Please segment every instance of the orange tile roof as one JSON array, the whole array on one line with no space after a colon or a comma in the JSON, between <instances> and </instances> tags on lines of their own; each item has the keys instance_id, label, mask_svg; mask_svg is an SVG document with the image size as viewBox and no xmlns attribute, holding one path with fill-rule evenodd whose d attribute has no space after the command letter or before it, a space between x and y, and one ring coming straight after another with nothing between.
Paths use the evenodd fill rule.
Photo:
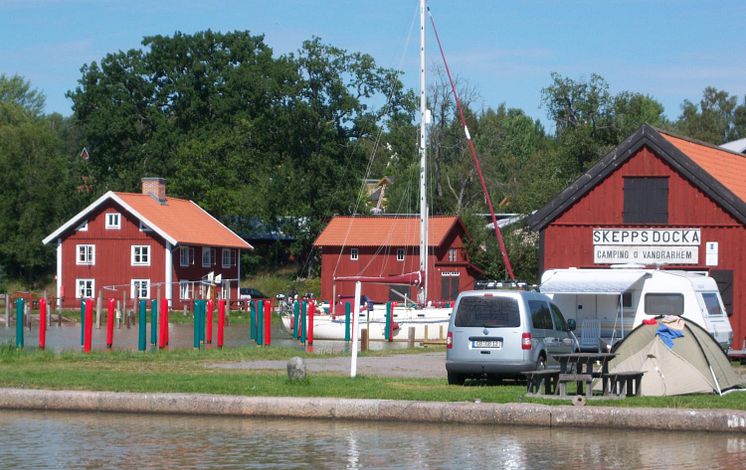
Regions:
<instances>
[{"instance_id":1,"label":"orange tile roof","mask_svg":"<svg viewBox=\"0 0 746 470\"><path fill-rule=\"evenodd\" d=\"M746 202L746 156L704 144L695 142L659 131L661 136L672 144L713 177L742 200Z\"/></svg>"},{"instance_id":2,"label":"orange tile roof","mask_svg":"<svg viewBox=\"0 0 746 470\"><path fill-rule=\"evenodd\" d=\"M152 196L134 193L118 193L113 193L156 228L167 234L179 244L212 246L245 249L252 249L251 245L245 241L192 201L168 197L166 199L166 204L160 204Z\"/></svg>"},{"instance_id":3,"label":"orange tile roof","mask_svg":"<svg viewBox=\"0 0 746 470\"><path fill-rule=\"evenodd\" d=\"M314 246L419 246L419 217L382 217L334 217L325 228L314 242ZM445 237L456 223L460 223L458 217L452 216L445 216L441 217L431 217L429 221L428 246L438 246L442 244Z\"/></svg>"}]
</instances>

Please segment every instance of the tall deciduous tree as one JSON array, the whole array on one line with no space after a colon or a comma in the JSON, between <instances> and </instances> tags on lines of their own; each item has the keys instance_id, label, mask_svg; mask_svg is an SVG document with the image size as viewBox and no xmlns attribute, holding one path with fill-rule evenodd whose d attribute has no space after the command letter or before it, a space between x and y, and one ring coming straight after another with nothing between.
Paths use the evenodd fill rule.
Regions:
<instances>
[{"instance_id":1,"label":"tall deciduous tree","mask_svg":"<svg viewBox=\"0 0 746 470\"><path fill-rule=\"evenodd\" d=\"M728 92L711 87L707 87L703 92L702 98L698 105L687 100L681 105L682 113L676 124L676 129L683 135L717 145L730 141L746 137L746 95L739 105L737 96L732 96Z\"/></svg>"}]
</instances>

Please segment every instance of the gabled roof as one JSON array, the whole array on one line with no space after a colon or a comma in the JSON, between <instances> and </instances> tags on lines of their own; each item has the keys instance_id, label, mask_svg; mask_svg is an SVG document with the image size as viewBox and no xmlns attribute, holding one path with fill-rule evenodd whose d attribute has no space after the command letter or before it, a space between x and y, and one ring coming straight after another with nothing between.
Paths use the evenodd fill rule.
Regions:
<instances>
[{"instance_id":1,"label":"gabled roof","mask_svg":"<svg viewBox=\"0 0 746 470\"><path fill-rule=\"evenodd\" d=\"M584 174L546 205L527 218L527 223L533 230L541 230L558 217L634 155L643 147L647 147L689 181L742 223L746 224L746 176L746 156L728 151L714 146L664 132L645 124L638 129L635 133L610 152Z\"/></svg>"},{"instance_id":2,"label":"gabled roof","mask_svg":"<svg viewBox=\"0 0 746 470\"><path fill-rule=\"evenodd\" d=\"M746 138L742 138L737 140L725 143L720 146L720 148L730 151L738 153L746 153Z\"/></svg>"},{"instance_id":3,"label":"gabled roof","mask_svg":"<svg viewBox=\"0 0 746 470\"><path fill-rule=\"evenodd\" d=\"M314 246L345 246L356 247L379 246L409 246L414 247L419 245L419 217L343 217L339 216L332 219L314 242ZM428 234L428 246L441 246L455 225L459 225L465 231L460 218L453 216L429 217Z\"/></svg>"},{"instance_id":4,"label":"gabled roof","mask_svg":"<svg viewBox=\"0 0 746 470\"><path fill-rule=\"evenodd\" d=\"M43 240L44 245L57 238L68 230L78 226L90 213L98 208L107 201L112 200L150 228L164 239L173 245L195 245L249 249L254 248L192 201L168 197L163 205L149 195L130 193L122 193L109 191L103 195L64 224Z\"/></svg>"}]
</instances>

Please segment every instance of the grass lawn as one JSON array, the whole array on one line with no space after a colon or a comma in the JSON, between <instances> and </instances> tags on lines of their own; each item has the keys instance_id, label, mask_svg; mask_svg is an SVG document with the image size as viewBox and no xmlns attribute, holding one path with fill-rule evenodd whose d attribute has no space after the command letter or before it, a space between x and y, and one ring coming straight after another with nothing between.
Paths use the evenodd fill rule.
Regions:
<instances>
[{"instance_id":1,"label":"grass lawn","mask_svg":"<svg viewBox=\"0 0 746 470\"><path fill-rule=\"evenodd\" d=\"M11 345L0 346L0 386L46 389L87 390L141 392L171 392L266 396L333 397L438 401L475 401L502 403L533 402L553 405L568 404L568 400L544 400L526 397L524 384L497 385L477 383L464 386L449 386L444 379L408 379L359 376L353 379L342 375L312 374L303 382L289 382L284 370L264 371L207 367L211 363L221 363L254 360L286 360L293 356L306 354L294 349L276 347L268 348L242 348L200 351L186 350L151 353L121 352L96 352L89 354L74 352L58 354L35 350L18 350ZM620 400L592 400L588 406L605 405L631 407L708 408L746 410L746 392L735 392L722 397L714 395L694 395L675 397L643 397ZM391 352L376 352L370 355L391 354Z\"/></svg>"}]
</instances>

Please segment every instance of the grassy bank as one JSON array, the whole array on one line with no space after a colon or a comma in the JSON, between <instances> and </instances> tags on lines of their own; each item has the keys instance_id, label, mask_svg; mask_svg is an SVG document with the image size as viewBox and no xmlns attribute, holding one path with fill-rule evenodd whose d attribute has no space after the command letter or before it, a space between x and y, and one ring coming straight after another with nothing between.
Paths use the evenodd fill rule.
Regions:
<instances>
[{"instance_id":1,"label":"grassy bank","mask_svg":"<svg viewBox=\"0 0 746 470\"><path fill-rule=\"evenodd\" d=\"M0 385L6 387L104 391L201 393L260 396L333 397L438 401L475 401L500 403L521 402L541 402L554 405L567 404L566 400L540 400L526 397L524 384L496 385L475 384L468 386L448 386L445 379L412 379L369 377L350 378L342 375L312 374L304 382L289 382L284 370L268 371L207 367L212 364L254 360L286 360L293 356L306 354L294 349L284 348L243 348L201 351L185 350L153 353L113 352L98 352L87 355L77 352L59 354L30 350L18 350L11 346L3 346L0 350ZM746 393L733 393L722 397L711 395L696 395L677 397L644 397L605 401L591 401L590 406L606 405L632 407L705 408L746 410Z\"/></svg>"}]
</instances>

